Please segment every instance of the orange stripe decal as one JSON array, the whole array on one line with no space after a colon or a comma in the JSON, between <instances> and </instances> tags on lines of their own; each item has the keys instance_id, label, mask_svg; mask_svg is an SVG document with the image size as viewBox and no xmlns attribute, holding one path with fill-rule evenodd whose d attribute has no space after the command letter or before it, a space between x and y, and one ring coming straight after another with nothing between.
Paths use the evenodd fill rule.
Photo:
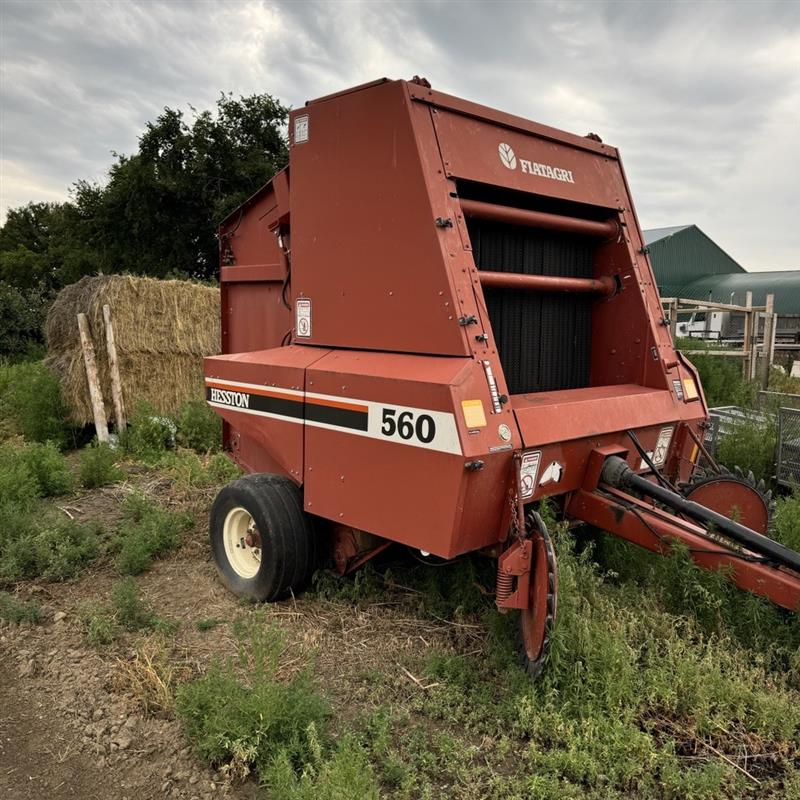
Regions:
<instances>
[{"instance_id":1,"label":"orange stripe decal","mask_svg":"<svg viewBox=\"0 0 800 800\"><path fill-rule=\"evenodd\" d=\"M362 412L368 412L368 406L326 399L314 398L305 397L305 402L310 404L321 405L348 410Z\"/></svg>"},{"instance_id":2,"label":"orange stripe decal","mask_svg":"<svg viewBox=\"0 0 800 800\"><path fill-rule=\"evenodd\" d=\"M231 391L236 391L263 396L284 399L290 399L311 404L367 413L369 408L365 405L330 399L314 398L279 389L259 388L235 384L234 382L222 382L211 379L206 379L205 384L210 387Z\"/></svg>"}]
</instances>

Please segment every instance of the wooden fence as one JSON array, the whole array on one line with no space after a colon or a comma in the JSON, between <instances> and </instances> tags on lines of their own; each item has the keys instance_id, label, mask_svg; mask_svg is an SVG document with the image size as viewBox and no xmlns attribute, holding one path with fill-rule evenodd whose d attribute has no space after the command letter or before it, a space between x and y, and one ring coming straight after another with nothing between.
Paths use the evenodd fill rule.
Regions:
<instances>
[{"instance_id":1,"label":"wooden fence","mask_svg":"<svg viewBox=\"0 0 800 800\"><path fill-rule=\"evenodd\" d=\"M706 312L705 336L701 334L696 336L692 332L692 338L698 338L708 342L723 343L718 339L711 338L709 324L711 314L715 312L744 315L744 328L740 348L723 347L713 348L709 347L705 352L715 356L742 358L743 376L749 379L759 378L765 389L768 384L770 366L774 363L777 316L774 311L774 294L766 295L765 306L754 306L752 300L752 292L747 292L744 306L716 302L708 300L703 301L681 298L662 298L662 307L674 341L676 340L678 331L678 316Z\"/></svg>"}]
</instances>

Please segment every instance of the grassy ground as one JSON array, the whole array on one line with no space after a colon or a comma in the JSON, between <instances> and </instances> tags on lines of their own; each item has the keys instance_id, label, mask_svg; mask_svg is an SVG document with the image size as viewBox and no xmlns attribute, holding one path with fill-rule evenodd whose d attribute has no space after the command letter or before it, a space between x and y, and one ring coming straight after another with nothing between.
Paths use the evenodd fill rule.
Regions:
<instances>
[{"instance_id":1,"label":"grassy ground","mask_svg":"<svg viewBox=\"0 0 800 800\"><path fill-rule=\"evenodd\" d=\"M67 491L53 476L64 473L56 457L33 497L17 498L39 518L58 520L58 541L66 541L56 558L22 562L6 539L2 561L7 593L0 596L0 613L10 627L37 625L43 610L29 600L30 588L66 579L76 591L74 625L84 647L112 666L113 683L139 715L175 720L196 758L211 764L226 784L256 786L263 798L740 798L800 798L800 630L794 618L728 588L722 581L694 570L684 558L656 559L614 541L581 539L553 524L559 556L559 619L550 666L534 687L515 662L513 620L493 610L491 565L470 559L442 568L424 567L398 553L346 580L319 574L314 589L297 602L262 609L229 602L224 611L195 606L192 618L176 616L174 595L145 597L148 577L164 559L177 566L198 559L208 567L203 579L214 585L202 520L216 486L214 459L179 450L148 466L132 459L113 464L115 483L46 498L46 485ZM779 511L780 533L789 540L799 534L800 500L785 499ZM224 647L195 655L177 646L182 637L213 637L224 630ZM16 476L30 457L24 444L6 444L5 469L12 460ZM66 512L78 506L91 511L72 521ZM98 574L107 588L93 597ZM192 593L193 587L177 584L170 591ZM91 509L96 497L114 498Z\"/></svg>"},{"instance_id":2,"label":"grassy ground","mask_svg":"<svg viewBox=\"0 0 800 800\"><path fill-rule=\"evenodd\" d=\"M197 405L184 413L176 432L140 409L135 429L116 450L94 445L63 455L69 434L50 444L29 442L12 418L0 447L0 669L17 696L48 697L38 717L18 720L27 735L0 740L0 795L27 798L13 765L3 773L4 741L18 747L8 762L48 776L46 795L58 799L76 794L58 770L78 758L69 747L42 766L37 744L50 729L99 760L81 765L81 776L114 797L124 789L141 800L156 796L277 800L411 798L597 798L800 798L800 625L795 617L734 590L720 577L700 572L681 554L661 560L611 538L568 531L550 518L559 563L559 613L550 662L543 677L533 686L515 660L515 619L494 609L492 564L475 558L438 568L422 566L398 548L347 580L318 572L311 592L267 608L243 604L223 591L213 572L204 524L212 497L236 472L211 445L219 439L216 426ZM800 547L800 496L780 500L775 534L792 547ZM55 430L40 396L41 426ZM12 716L26 704L8 702Z\"/></svg>"}]
</instances>

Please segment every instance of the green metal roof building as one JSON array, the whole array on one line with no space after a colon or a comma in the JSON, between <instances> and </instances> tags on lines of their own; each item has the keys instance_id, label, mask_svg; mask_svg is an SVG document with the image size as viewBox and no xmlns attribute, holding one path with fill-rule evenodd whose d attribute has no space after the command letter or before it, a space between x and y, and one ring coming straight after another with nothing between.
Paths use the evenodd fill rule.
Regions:
<instances>
[{"instance_id":1,"label":"green metal roof building","mask_svg":"<svg viewBox=\"0 0 800 800\"><path fill-rule=\"evenodd\" d=\"M774 294L776 312L780 316L800 316L800 270L748 272L694 224L645 230L643 234L660 292L663 297L676 297L745 305L746 292L752 291L754 305L764 305L767 294Z\"/></svg>"}]
</instances>

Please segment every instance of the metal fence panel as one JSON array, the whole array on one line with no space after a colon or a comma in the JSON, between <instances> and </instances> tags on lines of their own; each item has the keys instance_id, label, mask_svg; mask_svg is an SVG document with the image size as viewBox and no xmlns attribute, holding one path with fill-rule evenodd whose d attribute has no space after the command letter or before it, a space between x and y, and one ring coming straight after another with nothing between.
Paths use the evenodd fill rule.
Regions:
<instances>
[{"instance_id":1,"label":"metal fence panel","mask_svg":"<svg viewBox=\"0 0 800 800\"><path fill-rule=\"evenodd\" d=\"M779 413L779 424L777 470L777 479L779 484L786 486L800 485L800 409L794 408L780 408Z\"/></svg>"},{"instance_id":2,"label":"metal fence panel","mask_svg":"<svg viewBox=\"0 0 800 800\"><path fill-rule=\"evenodd\" d=\"M709 454L715 459L719 432L720 417L710 412L707 426L705 430L704 439L704 445Z\"/></svg>"},{"instance_id":3,"label":"metal fence panel","mask_svg":"<svg viewBox=\"0 0 800 800\"><path fill-rule=\"evenodd\" d=\"M774 409L775 406L790 408L800 409L800 394L794 394L782 393L771 391L759 391L758 398L759 407L763 409Z\"/></svg>"},{"instance_id":4,"label":"metal fence panel","mask_svg":"<svg viewBox=\"0 0 800 800\"><path fill-rule=\"evenodd\" d=\"M746 422L754 422L760 425L766 425L774 416L760 411L756 411L736 406L722 406L709 409L709 421L712 426L706 434L707 439L712 435L712 445L715 449L719 440L732 432L739 423Z\"/></svg>"},{"instance_id":5,"label":"metal fence panel","mask_svg":"<svg viewBox=\"0 0 800 800\"><path fill-rule=\"evenodd\" d=\"M761 411L757 411L736 406L722 406L709 409L708 426L705 431L704 444L709 453L713 458L717 458L719 445L721 441L735 430L736 426L744 422L751 422L766 427L775 420L775 415ZM727 464L728 468L736 465Z\"/></svg>"}]
</instances>

